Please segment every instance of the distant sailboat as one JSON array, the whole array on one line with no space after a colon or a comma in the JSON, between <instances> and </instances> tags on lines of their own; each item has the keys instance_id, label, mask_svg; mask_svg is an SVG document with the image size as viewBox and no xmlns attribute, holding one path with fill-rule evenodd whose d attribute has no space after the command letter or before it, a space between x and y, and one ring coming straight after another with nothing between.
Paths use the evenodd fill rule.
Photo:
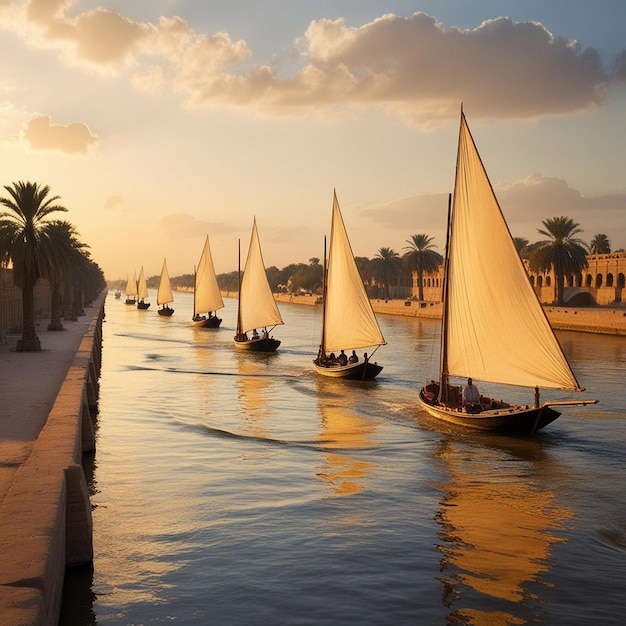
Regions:
<instances>
[{"instance_id":1,"label":"distant sailboat","mask_svg":"<svg viewBox=\"0 0 626 626\"><path fill-rule=\"evenodd\" d=\"M324 253L323 310L322 335L318 355L313 364L317 372L328 377L363 380L375 378L383 368L379 365L370 361L371 356L358 360L356 349L376 346L375 350L386 343L375 316L354 258L335 192L333 200L333 210L328 264L326 268L326 249ZM349 357L343 353L346 348L354 353Z\"/></svg>"},{"instance_id":2,"label":"distant sailboat","mask_svg":"<svg viewBox=\"0 0 626 626\"><path fill-rule=\"evenodd\" d=\"M125 290L126 299L125 304L133 305L136 303L137 289L137 283L136 274L134 272L132 282L127 277L127 282Z\"/></svg>"},{"instance_id":3,"label":"distant sailboat","mask_svg":"<svg viewBox=\"0 0 626 626\"><path fill-rule=\"evenodd\" d=\"M555 405L582 405L598 402L593 400L550 401L539 405L539 387L583 391L575 377L530 283L467 125L465 117L461 112L454 198L449 214L444 279L442 332L439 382L430 382L420 392L420 403L430 414L445 421L473 428L497 431L514 431L531 434L554 421L561 414L551 407ZM452 375L503 384L535 388L534 402L529 405L519 405L481 396L477 402L463 408L462 387L448 382Z\"/></svg>"},{"instance_id":4,"label":"distant sailboat","mask_svg":"<svg viewBox=\"0 0 626 626\"><path fill-rule=\"evenodd\" d=\"M194 314L193 319L194 325L201 327L218 328L223 319L216 316L216 311L224 307L220 289L217 280L212 259L208 236L207 236L198 266L195 272L194 293Z\"/></svg>"},{"instance_id":5,"label":"distant sailboat","mask_svg":"<svg viewBox=\"0 0 626 626\"><path fill-rule=\"evenodd\" d=\"M148 297L148 293L147 286L143 266L142 266L137 284L137 298L138 296L137 308L142 310L149 309L150 303L144 301Z\"/></svg>"},{"instance_id":6,"label":"distant sailboat","mask_svg":"<svg viewBox=\"0 0 626 626\"><path fill-rule=\"evenodd\" d=\"M245 350L263 352L274 352L282 342L270 336L268 326L274 327L283 324L282 319L268 281L262 255L255 218L246 262L242 276L239 266L240 283L239 281L239 291L237 329L234 340L237 348ZM251 330L252 336L247 336ZM257 331L263 329L261 333Z\"/></svg>"},{"instance_id":7,"label":"distant sailboat","mask_svg":"<svg viewBox=\"0 0 626 626\"><path fill-rule=\"evenodd\" d=\"M170 278L168 273L166 259L164 259L157 294L157 305L162 307L158 309L158 314L162 316L170 316L174 313L174 309L168 306L174 300L171 288Z\"/></svg>"}]
</instances>

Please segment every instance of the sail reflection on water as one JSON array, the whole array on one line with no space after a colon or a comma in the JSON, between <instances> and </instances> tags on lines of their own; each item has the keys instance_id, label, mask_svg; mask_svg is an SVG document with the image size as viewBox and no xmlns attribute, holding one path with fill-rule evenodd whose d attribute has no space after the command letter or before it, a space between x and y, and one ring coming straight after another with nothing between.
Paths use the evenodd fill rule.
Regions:
<instances>
[{"instance_id":1,"label":"sail reflection on water","mask_svg":"<svg viewBox=\"0 0 626 626\"><path fill-rule=\"evenodd\" d=\"M503 624L526 623L530 616L521 614L532 609L526 601L531 597L540 602L530 587L547 583L542 578L549 570L553 545L566 540L558 534L566 520L572 517L571 511L555 503L555 496L538 477L546 475L546 459L542 457L532 458L521 448L509 450L493 446L469 446L444 438L436 457L443 461L450 480L440 486L445 493L436 519L441 526L439 550L443 556L441 563L441 579L444 586L443 602L446 607L454 609L453 616L468 624Z\"/></svg>"},{"instance_id":2,"label":"sail reflection on water","mask_svg":"<svg viewBox=\"0 0 626 626\"><path fill-rule=\"evenodd\" d=\"M318 472L318 476L327 486L332 496L342 496L351 495L361 492L366 486L366 478L376 466L375 463L357 458L357 450L364 450L375 446L374 436L376 431L375 421L360 416L354 407L347 404L347 399L353 396L341 396L341 383L321 379L317 381L321 424L318 440L324 450L324 461Z\"/></svg>"}]
</instances>

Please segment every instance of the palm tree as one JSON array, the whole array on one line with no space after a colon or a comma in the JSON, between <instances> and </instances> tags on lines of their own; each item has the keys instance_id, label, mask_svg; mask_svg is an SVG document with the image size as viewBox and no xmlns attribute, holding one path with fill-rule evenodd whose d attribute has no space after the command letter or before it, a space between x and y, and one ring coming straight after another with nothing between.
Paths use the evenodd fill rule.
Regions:
<instances>
[{"instance_id":1,"label":"palm tree","mask_svg":"<svg viewBox=\"0 0 626 626\"><path fill-rule=\"evenodd\" d=\"M423 301L423 273L428 273L435 272L443 262L442 256L434 250L433 238L425 234L413 234L410 240L405 241L410 245L403 248L409 251L403 256L408 269L417 272L418 290L418 297L419 301Z\"/></svg>"},{"instance_id":2,"label":"palm tree","mask_svg":"<svg viewBox=\"0 0 626 626\"><path fill-rule=\"evenodd\" d=\"M611 251L611 247L610 242L608 238L605 234L597 234L594 238L589 245L589 250L591 254L609 254Z\"/></svg>"},{"instance_id":3,"label":"palm tree","mask_svg":"<svg viewBox=\"0 0 626 626\"><path fill-rule=\"evenodd\" d=\"M530 270L536 272L546 272L554 269L556 285L556 300L558 305L563 305L564 279L566 274L578 274L588 266L584 241L574 236L582 231L576 223L570 218L562 216L544 220L542 223L546 230L538 229L539 233L548 236L549 240L539 242L537 247L533 251L529 260Z\"/></svg>"},{"instance_id":4,"label":"palm tree","mask_svg":"<svg viewBox=\"0 0 626 626\"><path fill-rule=\"evenodd\" d=\"M51 224L47 219L50 214L59 211L66 212L66 208L56 203L60 196L49 196L50 190L49 186L40 186L36 183L21 181L10 186L3 186L10 196L0 198L0 204L10 210L0 213L0 263L11 262L13 267L14 284L22 289L23 315L23 333L15 348L19 351L41 351L41 345L35 330L33 290L38 278L50 275L54 258L54 243L50 237Z\"/></svg>"},{"instance_id":5,"label":"palm tree","mask_svg":"<svg viewBox=\"0 0 626 626\"><path fill-rule=\"evenodd\" d=\"M84 252L86 266L84 274L85 278L85 285L84 292L85 302L92 303L105 288L106 290L106 281L104 273L97 263L89 258L88 253Z\"/></svg>"},{"instance_id":6,"label":"palm tree","mask_svg":"<svg viewBox=\"0 0 626 626\"><path fill-rule=\"evenodd\" d=\"M528 252L529 240L523 237L514 237L513 240L518 253L521 258L528 258Z\"/></svg>"},{"instance_id":7,"label":"palm tree","mask_svg":"<svg viewBox=\"0 0 626 626\"><path fill-rule=\"evenodd\" d=\"M54 245L54 257L57 261L51 269L51 273L47 276L51 286L51 321L47 330L63 330L63 326L60 320L61 302L61 284L70 282L77 284L81 274L85 268L85 261L89 258L86 250L89 246L79 240L77 229L67 221L51 221L49 230L50 238Z\"/></svg>"},{"instance_id":8,"label":"palm tree","mask_svg":"<svg viewBox=\"0 0 626 626\"><path fill-rule=\"evenodd\" d=\"M399 255L391 248L383 247L379 249L377 256L372 259L371 264L372 272L377 281L384 285L385 298L389 300L389 289L390 285L396 282L401 270L401 260Z\"/></svg>"}]
</instances>

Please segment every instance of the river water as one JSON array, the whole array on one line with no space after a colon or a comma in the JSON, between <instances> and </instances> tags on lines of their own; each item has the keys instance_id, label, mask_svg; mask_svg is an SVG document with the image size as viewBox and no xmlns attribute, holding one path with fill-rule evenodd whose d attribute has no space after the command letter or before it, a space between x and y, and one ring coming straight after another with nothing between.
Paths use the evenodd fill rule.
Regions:
<instances>
[{"instance_id":1,"label":"river water","mask_svg":"<svg viewBox=\"0 0 626 626\"><path fill-rule=\"evenodd\" d=\"M243 354L233 348L237 301L227 298L220 330L196 329L191 326L192 295L176 292L173 318L160 318L154 309L140 311L109 295L106 301L96 455L88 470L92 495L95 555L93 568L77 568L67 576L61 625L397 624L548 624L553 625L624 624L626 612L626 414L623 406L626 365L626 338L561 331L558 336L587 397L600 398L599 405L564 408L561 418L531 439L474 434L436 423L418 408L417 395L423 381L437 376L439 321L381 315L379 321L388 343L373 356L385 368L375 383L353 383L318 378L311 366L320 338L320 307L279 304L285 323L272 333L283 342L275 355Z\"/></svg>"}]
</instances>

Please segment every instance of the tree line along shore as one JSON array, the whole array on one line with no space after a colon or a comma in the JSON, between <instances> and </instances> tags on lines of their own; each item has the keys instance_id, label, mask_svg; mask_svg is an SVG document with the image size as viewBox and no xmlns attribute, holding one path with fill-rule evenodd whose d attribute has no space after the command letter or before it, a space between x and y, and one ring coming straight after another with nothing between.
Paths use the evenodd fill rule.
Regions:
<instances>
[{"instance_id":1,"label":"tree line along shore","mask_svg":"<svg viewBox=\"0 0 626 626\"><path fill-rule=\"evenodd\" d=\"M552 327L558 330L564 330L626 336L626 306L562 307L551 305L544 305L544 310ZM370 300L373 310L378 314L382 314L433 319L440 319L442 314L442 302L421 302L409 299L386 299L376 298ZM308 306L321 305L320 297L314 295L304 294L274 293L275 298L278 302ZM223 291L222 296L227 297L237 298L237 291ZM183 292L193 292L193 288L182 287L175 290Z\"/></svg>"}]
</instances>

